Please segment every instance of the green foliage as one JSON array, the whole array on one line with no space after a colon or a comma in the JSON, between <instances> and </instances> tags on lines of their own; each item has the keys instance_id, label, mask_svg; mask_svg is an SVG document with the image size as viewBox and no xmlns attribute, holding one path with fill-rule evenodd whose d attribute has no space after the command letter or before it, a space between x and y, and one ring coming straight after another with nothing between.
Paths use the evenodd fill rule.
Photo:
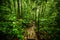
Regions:
<instances>
[{"instance_id":1,"label":"green foliage","mask_svg":"<svg viewBox=\"0 0 60 40\"><path fill-rule=\"evenodd\" d=\"M2 0L4 1L1 0L0 4L1 2L0 9L0 19L1 17L0 22L0 31L2 31L4 33L12 35L10 39L7 40L14 40L12 39L16 36L18 39L23 40L24 40L24 34L23 36L24 30L24 29L22 25L22 21L20 20L18 20L18 18L19 14L17 17L18 11L18 2L16 1L10 0L5 0L7 1ZM16 3L17 2L17 5ZM4 3L4 4L3 5L3 3ZM15 7L16 7L16 8L15 9ZM3 35L4 35L4 34L3 33ZM1 40L2 40L2 39L1 38Z\"/></svg>"},{"instance_id":2,"label":"green foliage","mask_svg":"<svg viewBox=\"0 0 60 40\"><path fill-rule=\"evenodd\" d=\"M41 38L45 37L43 38L46 39L46 40L50 38L52 40L58 40L59 36L58 37L60 30L60 17L58 16L60 16L59 12L60 14L60 10L59 1L57 0L58 1L54 0L1 0L0 3L0 31L4 32L2 33L11 34L13 39L13 36L15 36L21 40L24 40L24 28L28 26L26 25L32 24L33 21L37 22L36 23L36 25L40 24L39 25L39 29L40 32L38 33L42 33L40 35ZM35 27L37 27L38 28L38 26ZM12 40L11 38L10 40ZM38 29L37 29L37 30L38 30Z\"/></svg>"},{"instance_id":3,"label":"green foliage","mask_svg":"<svg viewBox=\"0 0 60 40\"><path fill-rule=\"evenodd\" d=\"M37 22L39 21L38 25L39 24L39 31L40 31L40 33L42 33L42 34L39 34L42 35L42 34L45 33L45 32L48 33L43 35L45 40L46 39L47 40L49 36L49 35L52 35L52 36L50 36L50 40L59 40L57 39L57 36L54 36L54 35L58 35L57 33L60 33L55 31L58 31L58 29L60 29L57 24L57 22L56 19L58 15L58 10L56 9L56 4L57 4L57 2L55 2L54 0L48 0L47 2L46 1L44 1L40 4L40 6L38 5L39 6L39 9L40 10L38 14L39 14L39 18L38 18L38 21L36 20ZM42 33L42 32L44 32ZM47 35L45 36L45 35ZM60 30L59 30L60 31ZM55 32L56 32L56 33ZM55 34L54 33L55 33ZM59 36L58 36L59 37ZM47 37L47 38L46 38Z\"/></svg>"}]
</instances>

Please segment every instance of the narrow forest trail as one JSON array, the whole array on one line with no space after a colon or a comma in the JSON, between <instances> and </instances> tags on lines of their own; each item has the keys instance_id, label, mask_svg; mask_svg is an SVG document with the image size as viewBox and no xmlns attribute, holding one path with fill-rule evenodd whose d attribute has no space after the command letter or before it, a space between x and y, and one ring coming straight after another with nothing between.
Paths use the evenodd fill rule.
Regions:
<instances>
[{"instance_id":1,"label":"narrow forest trail","mask_svg":"<svg viewBox=\"0 0 60 40\"><path fill-rule=\"evenodd\" d=\"M36 28L34 24L32 25L34 26L24 29L26 30L24 38L24 40L38 40L37 37L35 30L35 28Z\"/></svg>"}]
</instances>

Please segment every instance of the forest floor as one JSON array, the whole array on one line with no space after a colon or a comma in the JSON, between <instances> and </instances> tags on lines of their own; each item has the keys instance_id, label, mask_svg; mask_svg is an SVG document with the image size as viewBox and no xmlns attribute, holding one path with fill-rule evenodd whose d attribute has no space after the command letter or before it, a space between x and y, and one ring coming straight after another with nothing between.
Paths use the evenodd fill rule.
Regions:
<instances>
[{"instance_id":1,"label":"forest floor","mask_svg":"<svg viewBox=\"0 0 60 40\"><path fill-rule=\"evenodd\" d=\"M26 30L25 35L25 36L24 40L38 40L37 37L35 30L35 28L36 28L34 24L32 25L34 26L24 29Z\"/></svg>"}]
</instances>

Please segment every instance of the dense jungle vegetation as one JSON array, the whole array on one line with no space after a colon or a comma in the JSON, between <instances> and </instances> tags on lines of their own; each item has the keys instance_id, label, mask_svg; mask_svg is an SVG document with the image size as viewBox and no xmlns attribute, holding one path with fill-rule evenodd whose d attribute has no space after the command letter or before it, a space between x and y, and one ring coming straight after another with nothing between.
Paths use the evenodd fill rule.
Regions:
<instances>
[{"instance_id":1,"label":"dense jungle vegetation","mask_svg":"<svg viewBox=\"0 0 60 40\"><path fill-rule=\"evenodd\" d=\"M25 29L23 29L28 27L26 26L30 27L28 26L32 25L33 22L35 22L36 30L37 33L38 31L37 35L38 33L40 40L60 40L60 0L0 0L0 40L24 40L24 35Z\"/></svg>"}]
</instances>

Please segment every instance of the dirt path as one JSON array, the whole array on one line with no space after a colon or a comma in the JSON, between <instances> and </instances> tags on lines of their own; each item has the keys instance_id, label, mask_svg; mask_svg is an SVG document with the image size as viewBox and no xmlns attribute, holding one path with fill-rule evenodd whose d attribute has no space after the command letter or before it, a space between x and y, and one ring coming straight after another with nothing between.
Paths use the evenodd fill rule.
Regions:
<instances>
[{"instance_id":1,"label":"dirt path","mask_svg":"<svg viewBox=\"0 0 60 40\"><path fill-rule=\"evenodd\" d=\"M33 26L29 28L26 28L25 40L37 40L37 35L36 37L35 28L36 28L34 24L33 25Z\"/></svg>"}]
</instances>

